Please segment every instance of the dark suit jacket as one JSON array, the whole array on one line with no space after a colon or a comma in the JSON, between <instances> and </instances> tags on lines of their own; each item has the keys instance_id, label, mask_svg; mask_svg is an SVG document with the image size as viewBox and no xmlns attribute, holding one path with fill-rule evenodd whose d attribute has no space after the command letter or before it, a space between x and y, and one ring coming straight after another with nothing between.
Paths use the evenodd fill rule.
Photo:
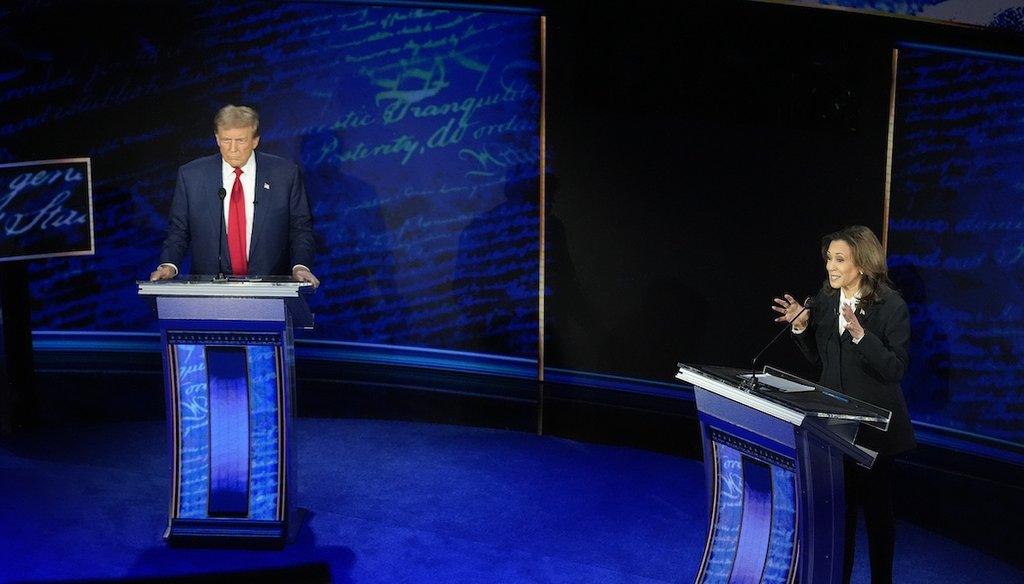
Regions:
<instances>
[{"instance_id":1,"label":"dark suit jacket","mask_svg":"<svg viewBox=\"0 0 1024 584\"><path fill-rule=\"evenodd\" d=\"M311 213L300 171L297 165L283 158L256 151L255 204L247 273L252 276L269 275L290 275L295 263L311 267L315 253ZM219 153L192 161L180 167L170 210L166 236L159 263L173 263L181 270L187 252L191 250L191 273L196 275L231 274L231 269L219 191L222 187L222 158Z\"/></svg>"},{"instance_id":2,"label":"dark suit jacket","mask_svg":"<svg viewBox=\"0 0 1024 584\"><path fill-rule=\"evenodd\" d=\"M884 454L899 454L915 447L913 431L900 384L907 369L910 334L909 309L899 294L889 289L879 291L879 301L872 305L857 308L857 316L866 333L858 344L854 344L848 330L840 336L838 329L839 294L818 293L808 329L801 334L792 335L806 358L822 365L820 383L855 398L892 411L889 430L884 432L862 425L857 436L856 443Z\"/></svg>"}]
</instances>

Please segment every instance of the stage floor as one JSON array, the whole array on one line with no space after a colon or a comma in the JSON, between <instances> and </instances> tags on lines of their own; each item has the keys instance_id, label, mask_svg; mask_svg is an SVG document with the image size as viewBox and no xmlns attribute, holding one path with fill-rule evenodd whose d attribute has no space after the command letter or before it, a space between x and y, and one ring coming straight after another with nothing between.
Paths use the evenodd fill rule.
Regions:
<instances>
[{"instance_id":1,"label":"stage floor","mask_svg":"<svg viewBox=\"0 0 1024 584\"><path fill-rule=\"evenodd\" d=\"M198 581L200 575L215 575L210 582L250 581L257 570L266 580L290 581L329 571L330 581L341 583L693 583L704 544L706 517L704 472L698 461L621 447L597 445L515 431L421 423L373 420L300 418L296 421L298 504L311 512L295 543L280 551L178 549L168 547L160 537L166 524L170 477L166 425L162 422L109 423L19 434L0 440L0 582L121 581L163 579ZM916 526L899 523L895 581L907 584L1021 582L1023 571ZM866 546L860 542L855 581L866 582Z\"/></svg>"}]
</instances>

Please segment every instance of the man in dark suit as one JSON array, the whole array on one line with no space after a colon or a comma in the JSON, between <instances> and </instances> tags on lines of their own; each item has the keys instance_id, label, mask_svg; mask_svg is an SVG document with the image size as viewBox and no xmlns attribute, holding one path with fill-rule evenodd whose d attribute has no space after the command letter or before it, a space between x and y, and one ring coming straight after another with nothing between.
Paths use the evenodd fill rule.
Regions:
<instances>
[{"instance_id":1,"label":"man in dark suit","mask_svg":"<svg viewBox=\"0 0 1024 584\"><path fill-rule=\"evenodd\" d=\"M191 251L191 272L198 275L231 274L237 276L289 275L297 280L319 285L319 281L310 270L315 251L310 208L298 165L280 157L255 151L260 139L258 113L250 107L227 105L218 112L214 121L216 140L221 153L194 160L180 167L159 266L150 276L151 281L170 279L177 275L187 252Z\"/></svg>"}]
</instances>

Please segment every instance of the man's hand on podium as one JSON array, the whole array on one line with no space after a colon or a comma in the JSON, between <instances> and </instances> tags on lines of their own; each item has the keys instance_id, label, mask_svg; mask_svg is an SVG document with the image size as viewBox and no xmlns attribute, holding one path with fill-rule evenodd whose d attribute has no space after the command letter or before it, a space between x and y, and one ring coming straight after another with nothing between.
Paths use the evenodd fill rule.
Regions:
<instances>
[{"instance_id":1,"label":"man's hand on podium","mask_svg":"<svg viewBox=\"0 0 1024 584\"><path fill-rule=\"evenodd\" d=\"M307 267L299 265L293 268L292 276L295 280L313 283L312 284L315 290L320 284L319 280Z\"/></svg>"},{"instance_id":2,"label":"man's hand on podium","mask_svg":"<svg viewBox=\"0 0 1024 584\"><path fill-rule=\"evenodd\" d=\"M150 274L150 281L155 281L171 279L177 275L177 270L172 266L168 264L163 264Z\"/></svg>"}]
</instances>

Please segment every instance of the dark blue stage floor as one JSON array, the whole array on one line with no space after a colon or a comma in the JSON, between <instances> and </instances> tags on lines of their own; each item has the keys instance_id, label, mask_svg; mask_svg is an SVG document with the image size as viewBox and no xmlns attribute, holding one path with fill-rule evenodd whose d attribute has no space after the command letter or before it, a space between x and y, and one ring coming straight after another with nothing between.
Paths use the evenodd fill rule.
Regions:
<instances>
[{"instance_id":1,"label":"dark blue stage floor","mask_svg":"<svg viewBox=\"0 0 1024 584\"><path fill-rule=\"evenodd\" d=\"M704 543L706 505L703 467L697 461L625 448L588 444L518 432L406 422L304 418L297 420L299 503L313 514L296 542L282 551L169 549L160 538L167 518L170 461L163 422L117 423L17 435L0 441L0 582L128 581L198 581L201 574L217 574L210 582L256 581L252 572L284 582L311 581L328 570L331 582L370 584L415 583L692 583ZM896 581L907 584L1024 582L1023 571L911 524L899 523ZM856 582L866 582L864 545L859 545Z\"/></svg>"}]
</instances>

